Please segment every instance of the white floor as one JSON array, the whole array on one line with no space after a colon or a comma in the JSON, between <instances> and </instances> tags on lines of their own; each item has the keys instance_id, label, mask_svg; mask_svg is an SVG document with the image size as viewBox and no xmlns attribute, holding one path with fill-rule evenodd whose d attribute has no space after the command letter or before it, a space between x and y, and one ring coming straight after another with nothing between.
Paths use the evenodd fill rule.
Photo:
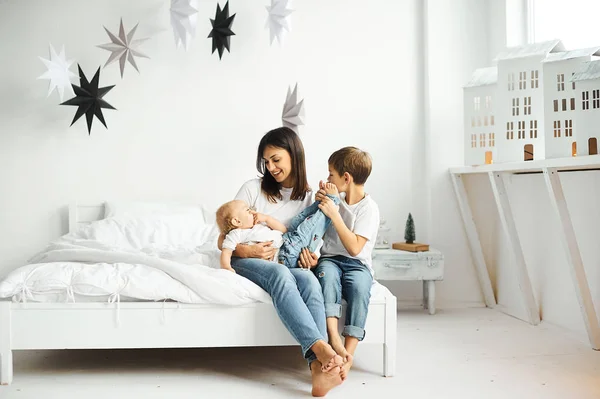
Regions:
<instances>
[{"instance_id":1,"label":"white floor","mask_svg":"<svg viewBox=\"0 0 600 399\"><path fill-rule=\"evenodd\" d=\"M329 398L431 398L590 399L600 399L600 352L593 351L587 344L565 334L563 330L543 324L535 327L496 311L487 309L469 309L441 310L436 316L429 316L421 310L403 310L399 312L397 374L392 378L381 377L381 351L379 346L359 346L355 366L347 381L329 394ZM12 385L0 387L0 398L119 398L277 398L310 397L309 373L297 347L280 348L244 348L155 350L15 352L15 377Z\"/></svg>"}]
</instances>

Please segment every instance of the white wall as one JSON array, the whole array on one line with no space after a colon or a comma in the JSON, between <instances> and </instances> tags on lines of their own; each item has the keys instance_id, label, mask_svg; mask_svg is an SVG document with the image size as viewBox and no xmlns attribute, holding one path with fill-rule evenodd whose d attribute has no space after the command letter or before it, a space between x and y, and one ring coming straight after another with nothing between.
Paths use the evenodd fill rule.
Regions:
<instances>
[{"instance_id":1,"label":"white wall","mask_svg":"<svg viewBox=\"0 0 600 399\"><path fill-rule=\"evenodd\" d=\"M359 0L305 0L294 3L293 29L284 46L269 46L268 31L264 30L267 0L230 1L231 13L237 13L231 40L232 53L225 53L221 62L211 51L209 18L214 18L216 1L200 0L198 31L188 52L175 48L169 25L168 1L128 1L108 0L92 3L73 0L8 0L0 3L0 51L3 59L0 88L0 277L16 267L67 230L66 206L71 200L100 201L107 199L196 200L214 206L232 197L244 180L257 176L254 167L255 148L265 131L280 125L280 115L288 85L299 82L301 96L306 99L307 125L301 132L307 154L308 171L311 185L326 177L326 159L332 151L346 145L357 145L373 153L374 170L368 186L398 241L402 236L407 213L412 211L419 229L425 230L427 209L423 200L426 186L423 128L423 76L422 9L419 0L405 0L372 7ZM89 79L110 53L94 46L109 42L102 25L115 32L122 16L127 30L139 21L138 38L150 32L156 35L140 47L151 59L139 59L140 75L128 65L121 81L116 63L101 71L101 86L117 84L104 98L119 111L105 110L108 131L96 120L90 137L87 133L84 117L69 129L76 108L60 106L56 92L46 99L47 81L35 79L46 70L36 56L47 56L49 41L58 47L65 43L67 55L81 64ZM464 271L448 265L449 282L444 284L444 295L456 301L475 297L462 285L454 286ZM391 286L400 299L415 296L403 286Z\"/></svg>"}]
</instances>

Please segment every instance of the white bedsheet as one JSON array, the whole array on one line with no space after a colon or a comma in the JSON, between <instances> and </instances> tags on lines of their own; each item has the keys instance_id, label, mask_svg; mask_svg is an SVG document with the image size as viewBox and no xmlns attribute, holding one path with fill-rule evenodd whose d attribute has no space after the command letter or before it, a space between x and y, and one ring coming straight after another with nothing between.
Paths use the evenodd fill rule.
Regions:
<instances>
[{"instance_id":1,"label":"white bedsheet","mask_svg":"<svg viewBox=\"0 0 600 399\"><path fill-rule=\"evenodd\" d=\"M228 305L242 305L255 302L270 302L271 298L266 292L249 280L231 272L219 268L220 251L216 247L218 232L215 225L183 215L151 215L143 218L115 217L94 222L53 242L43 251L33 257L26 266L19 267L0 282L0 298L11 298L15 301L55 302L60 301L111 301L147 300L152 301L172 300L185 303L204 303ZM385 287L375 283L371 295L379 297L391 295Z\"/></svg>"}]
</instances>

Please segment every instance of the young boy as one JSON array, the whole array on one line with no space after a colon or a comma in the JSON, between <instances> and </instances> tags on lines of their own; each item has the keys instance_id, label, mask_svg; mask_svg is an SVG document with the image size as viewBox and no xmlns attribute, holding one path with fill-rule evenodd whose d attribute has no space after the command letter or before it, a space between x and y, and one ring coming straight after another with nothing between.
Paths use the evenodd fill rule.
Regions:
<instances>
[{"instance_id":1,"label":"young boy","mask_svg":"<svg viewBox=\"0 0 600 399\"><path fill-rule=\"evenodd\" d=\"M275 257L280 263L290 268L297 267L299 255L303 248L308 247L312 253L332 221L319 210L319 202L314 203L292 219L288 228L273 217L253 211L244 201L235 200L226 203L219 208L216 214L217 225L222 233L226 235L222 247L220 262L223 269L234 271L231 265L232 254L238 243L247 243L273 241L272 247L280 249ZM334 184L326 184L323 188L324 193L333 203L338 204L337 189Z\"/></svg>"},{"instance_id":2,"label":"young boy","mask_svg":"<svg viewBox=\"0 0 600 399\"><path fill-rule=\"evenodd\" d=\"M323 289L328 333L331 345L336 352L345 359L341 374L342 379L345 379L353 363L353 357L359 341L363 340L365 334L364 330L370 298L370 291L373 281L372 252L376 239L379 223L379 210L377 204L365 190L364 186L371 172L372 162L369 154L355 147L345 147L333 153L328 160L329 168L328 182L336 185L341 195L341 201L339 207L325 195L323 189L317 193L316 200L320 201L319 208L331 219L333 228L328 229L324 236L320 259L314 271ZM341 316L342 309L341 302L343 297L347 302L346 320L342 335L346 338L343 343L338 330L338 320Z\"/></svg>"}]
</instances>

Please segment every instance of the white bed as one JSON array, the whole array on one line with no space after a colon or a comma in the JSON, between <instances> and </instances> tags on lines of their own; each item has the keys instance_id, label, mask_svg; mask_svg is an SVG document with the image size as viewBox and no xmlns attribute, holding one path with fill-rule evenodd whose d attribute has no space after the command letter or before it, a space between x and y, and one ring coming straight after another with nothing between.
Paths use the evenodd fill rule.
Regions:
<instances>
[{"instance_id":1,"label":"white bed","mask_svg":"<svg viewBox=\"0 0 600 399\"><path fill-rule=\"evenodd\" d=\"M81 303L20 303L0 299L0 384L11 384L13 377L12 350L70 349L165 348L200 347L285 346L298 345L280 322L272 303L254 303L238 306L203 304L183 304L172 302L123 302L116 304L91 302ZM362 345L380 345L383 357L383 376L394 376L395 368L396 334L396 298L386 290L386 294L372 296L366 328L367 333ZM102 219L104 215L104 204L98 205L70 205L69 210L69 231L74 231L79 225Z\"/></svg>"}]
</instances>

